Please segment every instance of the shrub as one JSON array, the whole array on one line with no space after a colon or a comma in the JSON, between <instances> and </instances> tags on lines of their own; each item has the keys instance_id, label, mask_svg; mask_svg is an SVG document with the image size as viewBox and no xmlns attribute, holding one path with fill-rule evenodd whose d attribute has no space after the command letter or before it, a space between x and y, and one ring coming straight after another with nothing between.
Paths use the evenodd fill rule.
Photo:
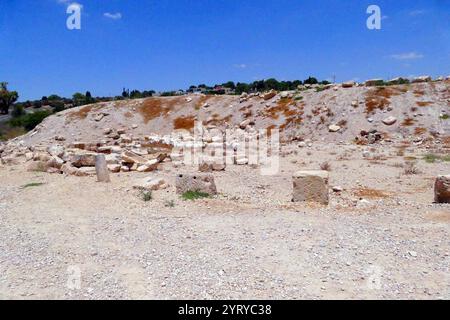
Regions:
<instances>
[{"instance_id":1,"label":"shrub","mask_svg":"<svg viewBox=\"0 0 450 320\"><path fill-rule=\"evenodd\" d=\"M205 193L197 191L188 191L183 194L182 197L185 200L195 200L204 198L208 198L211 196L207 193Z\"/></svg>"},{"instance_id":2,"label":"shrub","mask_svg":"<svg viewBox=\"0 0 450 320\"><path fill-rule=\"evenodd\" d=\"M441 118L439 119L446 120L450 119L450 116L447 114L443 114L443 115L439 117Z\"/></svg>"},{"instance_id":3,"label":"shrub","mask_svg":"<svg viewBox=\"0 0 450 320\"><path fill-rule=\"evenodd\" d=\"M152 200L153 198L152 192L151 191L147 191L143 190L140 192L140 196L143 201L148 202Z\"/></svg>"}]
</instances>

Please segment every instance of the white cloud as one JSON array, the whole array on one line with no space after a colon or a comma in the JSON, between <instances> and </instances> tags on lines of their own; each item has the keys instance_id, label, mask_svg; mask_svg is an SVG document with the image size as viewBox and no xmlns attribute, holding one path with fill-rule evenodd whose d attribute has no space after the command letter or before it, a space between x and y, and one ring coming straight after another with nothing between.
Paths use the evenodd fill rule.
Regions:
<instances>
[{"instance_id":1,"label":"white cloud","mask_svg":"<svg viewBox=\"0 0 450 320\"><path fill-rule=\"evenodd\" d=\"M423 10L412 10L414 11L410 11L409 14L411 16L417 16L422 15L427 11Z\"/></svg>"},{"instance_id":2,"label":"white cloud","mask_svg":"<svg viewBox=\"0 0 450 320\"><path fill-rule=\"evenodd\" d=\"M394 54L390 56L390 57L397 60L411 60L420 59L424 57L424 56L425 55L414 52L409 52L407 53Z\"/></svg>"},{"instance_id":3,"label":"white cloud","mask_svg":"<svg viewBox=\"0 0 450 320\"><path fill-rule=\"evenodd\" d=\"M104 12L104 17L115 20L118 20L122 18L122 14L120 12L116 13L112 13L106 12L105 14Z\"/></svg>"}]
</instances>

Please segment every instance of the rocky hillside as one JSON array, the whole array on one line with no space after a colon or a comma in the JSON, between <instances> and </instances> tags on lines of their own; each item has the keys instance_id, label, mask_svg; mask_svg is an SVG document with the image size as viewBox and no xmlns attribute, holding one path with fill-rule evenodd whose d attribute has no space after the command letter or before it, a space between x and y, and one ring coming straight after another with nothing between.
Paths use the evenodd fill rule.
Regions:
<instances>
[{"instance_id":1,"label":"rocky hillside","mask_svg":"<svg viewBox=\"0 0 450 320\"><path fill-rule=\"evenodd\" d=\"M369 131L375 129L386 137L397 138L426 137L430 135L443 134L450 129L450 120L447 119L450 114L450 80L433 82L383 87L356 86L348 88L338 86L330 86L325 89L312 88L294 92L255 94L240 96L202 96L158 97L140 100L120 101L90 105L64 111L48 118L33 131L18 139L28 146L50 142L57 137L68 142L83 141L91 142L105 139L105 132L114 129L124 128L129 134L137 136L156 134L161 135L168 135L176 129L192 129L196 120L209 127L232 128L252 126L256 129L280 129L284 140L305 139L331 141L347 141L359 136L362 130Z\"/></svg>"}]
</instances>

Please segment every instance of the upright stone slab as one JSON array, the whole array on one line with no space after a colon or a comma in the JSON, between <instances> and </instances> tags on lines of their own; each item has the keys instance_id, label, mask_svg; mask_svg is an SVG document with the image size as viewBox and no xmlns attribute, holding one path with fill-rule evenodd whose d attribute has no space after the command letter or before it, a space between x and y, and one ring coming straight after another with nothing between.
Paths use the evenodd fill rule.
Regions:
<instances>
[{"instance_id":1,"label":"upright stone slab","mask_svg":"<svg viewBox=\"0 0 450 320\"><path fill-rule=\"evenodd\" d=\"M446 175L444 176L438 176L435 183L435 202L438 203L450 203L450 175Z\"/></svg>"},{"instance_id":2,"label":"upright stone slab","mask_svg":"<svg viewBox=\"0 0 450 320\"><path fill-rule=\"evenodd\" d=\"M206 193L210 195L214 195L217 194L217 189L215 183L213 174L203 173L199 173L197 174L179 174L176 178L176 190L177 194L183 194L190 191L197 192L201 192Z\"/></svg>"},{"instance_id":3,"label":"upright stone slab","mask_svg":"<svg viewBox=\"0 0 450 320\"><path fill-rule=\"evenodd\" d=\"M109 170L108 167L105 155L103 154L98 154L96 157L95 166L98 182L110 182Z\"/></svg>"},{"instance_id":4,"label":"upright stone slab","mask_svg":"<svg viewBox=\"0 0 450 320\"><path fill-rule=\"evenodd\" d=\"M326 171L298 171L293 176L293 202L313 202L325 205L328 205L329 201L329 190L328 186L329 180L329 173Z\"/></svg>"}]
</instances>

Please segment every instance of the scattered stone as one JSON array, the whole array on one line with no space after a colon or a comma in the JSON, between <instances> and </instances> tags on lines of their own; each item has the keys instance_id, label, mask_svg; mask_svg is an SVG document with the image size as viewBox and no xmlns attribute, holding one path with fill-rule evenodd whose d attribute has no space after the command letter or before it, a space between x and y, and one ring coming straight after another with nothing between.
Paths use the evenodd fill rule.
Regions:
<instances>
[{"instance_id":1,"label":"scattered stone","mask_svg":"<svg viewBox=\"0 0 450 320\"><path fill-rule=\"evenodd\" d=\"M47 172L47 171L49 167L46 161L33 161L28 164L27 171L32 172Z\"/></svg>"},{"instance_id":2,"label":"scattered stone","mask_svg":"<svg viewBox=\"0 0 450 320\"><path fill-rule=\"evenodd\" d=\"M133 187L134 189L152 191L162 190L168 188L168 184L164 179L160 178L149 177L135 183Z\"/></svg>"},{"instance_id":3,"label":"scattered stone","mask_svg":"<svg viewBox=\"0 0 450 320\"><path fill-rule=\"evenodd\" d=\"M391 116L387 118L382 121L384 124L390 126L396 123L397 122L397 118L396 118L392 116Z\"/></svg>"},{"instance_id":4,"label":"scattered stone","mask_svg":"<svg viewBox=\"0 0 450 320\"><path fill-rule=\"evenodd\" d=\"M74 154L69 157L69 162L74 166L78 168L81 167L95 167L96 159L96 153L83 153L79 154Z\"/></svg>"},{"instance_id":5,"label":"scattered stone","mask_svg":"<svg viewBox=\"0 0 450 320\"><path fill-rule=\"evenodd\" d=\"M341 129L341 127L337 125L330 125L329 128L329 132L335 133L340 131Z\"/></svg>"},{"instance_id":6,"label":"scattered stone","mask_svg":"<svg viewBox=\"0 0 450 320\"><path fill-rule=\"evenodd\" d=\"M345 88L351 88L355 86L356 85L355 81L350 81L342 83L342 87Z\"/></svg>"}]
</instances>

